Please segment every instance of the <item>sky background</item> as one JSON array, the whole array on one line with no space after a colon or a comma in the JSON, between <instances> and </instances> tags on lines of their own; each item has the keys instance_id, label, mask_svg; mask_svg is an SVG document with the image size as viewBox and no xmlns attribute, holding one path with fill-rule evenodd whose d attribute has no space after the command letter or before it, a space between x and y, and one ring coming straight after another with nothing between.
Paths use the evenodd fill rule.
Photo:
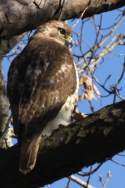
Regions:
<instances>
[{"instance_id":1,"label":"sky background","mask_svg":"<svg viewBox=\"0 0 125 188\"><path fill-rule=\"evenodd\" d=\"M99 81L103 83L104 80L106 79L107 75L112 74L111 78L108 83L107 87L111 87L117 80L122 69L125 55L125 51L124 46L118 46L109 54L105 57L104 62L100 64L96 71L96 77ZM106 161L103 165L95 174L91 176L90 180L90 184L94 186L96 188L102 188L102 186L100 182L99 181L99 176L103 176L102 177L105 183L107 172L111 172L112 176L111 176L106 188L125 188L125 167L123 166L118 165L111 161ZM91 20L85 22L83 32L83 45L82 43L83 52L87 51L92 45L95 39L95 28L94 28L92 19L89 19ZM115 21L118 17L120 13L119 11L114 11L103 14L102 20L104 29L105 28L110 27ZM95 100L91 101L95 108L95 111L107 105L112 103L113 99L112 95L111 97L103 98L99 98ZM83 102L79 102L79 108L81 112L87 113L91 113L89 105L87 101L81 101ZM5 80L7 79L7 75L9 64L13 57L9 58L4 58L3 68ZM67 182L66 178L63 179L56 182L51 185L51 188L64 188ZM114 160L120 163L125 164L125 156L118 156L118 155L113 157L113 161ZM123 21L117 30L116 33L125 33L125 22L123 19ZM122 94L125 98L125 76L120 87L122 87ZM74 32L80 32L81 24L81 22L77 22L79 23L75 26ZM70 188L77 188L81 187L74 183L72 183L71 185L70 183ZM80 53L78 48L74 48L74 53ZM96 23L98 23L100 18L100 16L96 16ZM105 94L103 90L101 88L97 88L100 90L101 94ZM70 27L74 22L70 21L69 23ZM89 170L85 168L84 171L85 171ZM22 42L20 45L22 49ZM15 51L13 50L10 52L12 53ZM83 178L84 181L87 178ZM122 155L125 154L125 153L122 153ZM105 30L106 34L107 30ZM112 38L111 36L110 41ZM75 21L76 24L76 19ZM19 51L19 46L18 49ZM92 146L95 147L97 146Z\"/></svg>"},{"instance_id":2,"label":"sky background","mask_svg":"<svg viewBox=\"0 0 125 188\"><path fill-rule=\"evenodd\" d=\"M110 80L108 82L107 87L111 87L117 80L118 79L123 67L123 65L125 54L125 50L124 46L118 46L109 54L105 57L104 62L100 64L96 71L96 76L99 81L103 83L103 82L109 74L112 75ZM95 174L91 176L90 180L90 184L97 188L102 188L102 186L99 180L99 176L102 176L102 178L104 182L106 181L106 177L109 172L112 174L108 183L107 184L106 188L125 188L125 166L122 166L118 165L111 161L106 161L102 166ZM84 52L88 50L91 46L93 43L95 39L95 30L93 26L93 23L92 18L89 22L88 20L84 25L83 34L83 50ZM103 27L106 28L110 27L113 23L117 20L120 13L119 11L112 11L103 14L102 23L103 21ZM113 96L109 96L111 97L97 99L92 101L93 104L95 108L95 110L97 110L107 105L112 103L113 99ZM89 105L87 101L83 101L79 103L79 110L85 113L91 113ZM64 188L67 182L67 178L63 178L65 179L56 182L51 185L51 188ZM113 157L113 160L119 163L124 165L125 163L125 156L119 156L117 155ZM115 33L117 34L121 33L124 34L125 32L125 22L124 19L118 28ZM125 97L125 76L121 84L122 90L122 96ZM76 25L75 30L75 32L79 32L79 31L81 27L81 22L80 22ZM70 188L77 188L81 187L74 183L72 183L71 185L70 183ZM95 18L97 24L99 21L100 16L99 15ZM100 90L101 94L105 94L105 93L102 89L98 87L99 91ZM79 53L79 49L74 48L75 53ZM112 36L108 39L112 41ZM121 155L125 155L124 151ZM90 169L82 169L86 171ZM83 178L84 181L88 178ZM105 30L105 33L109 31ZM71 22L68 24L71 25Z\"/></svg>"}]
</instances>

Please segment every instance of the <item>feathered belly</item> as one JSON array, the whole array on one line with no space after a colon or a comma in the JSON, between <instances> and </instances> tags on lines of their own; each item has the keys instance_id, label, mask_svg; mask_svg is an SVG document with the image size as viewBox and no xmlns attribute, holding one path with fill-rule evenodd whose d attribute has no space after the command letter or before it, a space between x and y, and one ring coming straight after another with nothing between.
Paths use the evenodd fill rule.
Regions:
<instances>
[{"instance_id":1,"label":"feathered belly","mask_svg":"<svg viewBox=\"0 0 125 188\"><path fill-rule=\"evenodd\" d=\"M58 129L60 125L67 126L71 123L71 121L72 113L76 104L78 100L79 83L79 80L77 70L75 64L74 67L75 65L76 75L76 89L74 93L68 97L65 103L60 110L57 115L53 120L49 121L45 128L44 128L42 132L42 136L44 136L48 137L52 134L54 130Z\"/></svg>"}]
</instances>

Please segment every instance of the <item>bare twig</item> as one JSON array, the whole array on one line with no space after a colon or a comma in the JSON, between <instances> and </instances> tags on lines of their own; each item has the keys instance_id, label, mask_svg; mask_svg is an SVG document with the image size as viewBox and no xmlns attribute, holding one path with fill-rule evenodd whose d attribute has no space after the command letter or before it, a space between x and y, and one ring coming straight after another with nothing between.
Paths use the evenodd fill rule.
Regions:
<instances>
[{"instance_id":1,"label":"bare twig","mask_svg":"<svg viewBox=\"0 0 125 188\"><path fill-rule=\"evenodd\" d=\"M69 179L76 183L85 188L94 188L92 185L88 184L86 184L88 183L82 180L76 176L75 175L71 175L70 177L69 175Z\"/></svg>"}]
</instances>

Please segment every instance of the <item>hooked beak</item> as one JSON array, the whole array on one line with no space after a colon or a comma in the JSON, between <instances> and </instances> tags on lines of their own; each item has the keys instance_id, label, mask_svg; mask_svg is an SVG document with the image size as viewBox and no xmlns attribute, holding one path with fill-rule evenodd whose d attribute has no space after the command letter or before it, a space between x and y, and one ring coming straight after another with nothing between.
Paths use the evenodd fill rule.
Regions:
<instances>
[{"instance_id":1,"label":"hooked beak","mask_svg":"<svg viewBox=\"0 0 125 188\"><path fill-rule=\"evenodd\" d=\"M73 45L73 40L71 35L67 35L69 36L66 36L65 40L66 42L66 46L72 47Z\"/></svg>"}]
</instances>

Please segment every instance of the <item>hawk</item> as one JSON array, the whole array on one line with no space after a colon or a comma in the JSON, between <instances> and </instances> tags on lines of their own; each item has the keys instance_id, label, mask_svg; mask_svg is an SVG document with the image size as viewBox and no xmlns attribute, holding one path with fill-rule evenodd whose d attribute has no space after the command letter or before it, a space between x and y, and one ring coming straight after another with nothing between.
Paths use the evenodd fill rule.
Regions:
<instances>
[{"instance_id":1,"label":"hawk","mask_svg":"<svg viewBox=\"0 0 125 188\"><path fill-rule=\"evenodd\" d=\"M75 106L78 99L78 74L69 49L68 50L69 39L71 39L71 30L65 22L53 20L45 23L39 27L37 31L31 39L28 44L24 49L13 61L10 67L8 74L8 78L7 91L13 118L14 129L19 141L20 145L20 152L19 171L25 174L29 173L34 168L36 161L40 143L43 142L45 137L49 137L53 132L56 128L57 130L60 125L66 126L70 124L71 120L71 116Z\"/></svg>"}]
</instances>

